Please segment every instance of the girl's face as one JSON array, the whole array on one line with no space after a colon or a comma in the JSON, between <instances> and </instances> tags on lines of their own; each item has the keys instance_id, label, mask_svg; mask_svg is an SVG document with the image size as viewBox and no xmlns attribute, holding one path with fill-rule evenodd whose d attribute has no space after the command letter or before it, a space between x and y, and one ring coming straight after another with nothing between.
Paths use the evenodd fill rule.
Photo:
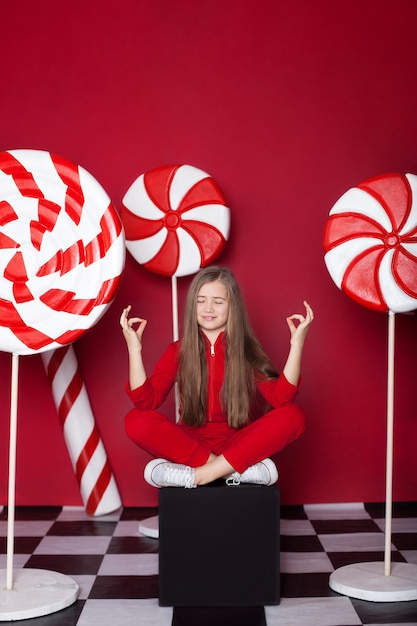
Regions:
<instances>
[{"instance_id":1,"label":"girl's face","mask_svg":"<svg viewBox=\"0 0 417 626\"><path fill-rule=\"evenodd\" d=\"M227 322L229 310L229 305L226 288L221 281L217 280L204 284L201 288L197 297L197 320L198 324L208 337L213 344L220 333L225 330Z\"/></svg>"}]
</instances>

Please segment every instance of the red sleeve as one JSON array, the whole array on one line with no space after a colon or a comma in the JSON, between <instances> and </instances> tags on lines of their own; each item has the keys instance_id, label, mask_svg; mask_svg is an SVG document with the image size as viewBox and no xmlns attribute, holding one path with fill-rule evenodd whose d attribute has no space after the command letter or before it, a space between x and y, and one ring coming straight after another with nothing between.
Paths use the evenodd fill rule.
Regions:
<instances>
[{"instance_id":1,"label":"red sleeve","mask_svg":"<svg viewBox=\"0 0 417 626\"><path fill-rule=\"evenodd\" d=\"M143 385L132 390L129 387L129 383L126 383L125 389L135 407L141 410L154 410L161 406L163 403L176 380L178 365L179 342L175 342L170 344L157 363L153 371L151 376L146 379Z\"/></svg>"},{"instance_id":2,"label":"red sleeve","mask_svg":"<svg viewBox=\"0 0 417 626\"><path fill-rule=\"evenodd\" d=\"M300 385L294 385L289 382L282 372L277 379L258 380L256 384L257 388L268 403L274 408L278 408L293 401L298 391Z\"/></svg>"}]
</instances>

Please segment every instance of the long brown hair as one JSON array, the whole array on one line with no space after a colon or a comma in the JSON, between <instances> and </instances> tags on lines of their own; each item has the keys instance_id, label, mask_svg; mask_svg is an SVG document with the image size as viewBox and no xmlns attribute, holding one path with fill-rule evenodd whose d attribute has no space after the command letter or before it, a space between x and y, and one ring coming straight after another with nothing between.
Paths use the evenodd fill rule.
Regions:
<instances>
[{"instance_id":1,"label":"long brown hair","mask_svg":"<svg viewBox=\"0 0 417 626\"><path fill-rule=\"evenodd\" d=\"M225 334L226 338L226 355L225 374L221 394L221 401L231 426L237 428L247 424L255 391L255 377L277 378L278 374L274 365L267 356L251 328L244 305L240 289L232 272L225 267L211 266L200 271L194 278L189 289L185 306L183 335L179 358L179 372L178 376L181 402L182 421L186 424L195 426L205 424L207 405L207 371L204 341L197 322L196 308L198 295L203 285L210 282L221 281L226 289L229 307L228 317Z\"/></svg>"}]
</instances>

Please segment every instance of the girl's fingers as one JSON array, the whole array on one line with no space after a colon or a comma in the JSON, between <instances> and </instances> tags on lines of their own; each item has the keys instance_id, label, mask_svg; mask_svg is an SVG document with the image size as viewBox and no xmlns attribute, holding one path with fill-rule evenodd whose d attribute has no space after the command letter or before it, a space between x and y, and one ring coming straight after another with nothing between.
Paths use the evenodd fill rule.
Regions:
<instances>
[{"instance_id":1,"label":"girl's fingers","mask_svg":"<svg viewBox=\"0 0 417 626\"><path fill-rule=\"evenodd\" d=\"M120 325L124 331L134 330L133 327L136 323L140 326L138 328L135 332L139 331L142 332L147 322L144 318L136 317L129 318L128 316L131 309L131 305L130 305L123 309L120 319Z\"/></svg>"},{"instance_id":2,"label":"girl's fingers","mask_svg":"<svg viewBox=\"0 0 417 626\"><path fill-rule=\"evenodd\" d=\"M129 318L128 321L129 326L131 326L134 324L139 323L139 324L145 321L143 318L135 317L131 317L133 318Z\"/></svg>"},{"instance_id":3,"label":"girl's fingers","mask_svg":"<svg viewBox=\"0 0 417 626\"><path fill-rule=\"evenodd\" d=\"M286 319L292 320L297 319L295 320L303 321L305 319L303 315L299 314L294 314L290 316Z\"/></svg>"},{"instance_id":4,"label":"girl's fingers","mask_svg":"<svg viewBox=\"0 0 417 626\"><path fill-rule=\"evenodd\" d=\"M120 324L123 325L124 325L127 320L127 318L128 314L131 309L131 305L128 305L127 307L123 309L120 318Z\"/></svg>"},{"instance_id":5,"label":"girl's fingers","mask_svg":"<svg viewBox=\"0 0 417 626\"><path fill-rule=\"evenodd\" d=\"M303 303L306 309L307 314L311 321L314 319L314 315L313 311L311 307L308 303L309 302L305 301Z\"/></svg>"},{"instance_id":6,"label":"girl's fingers","mask_svg":"<svg viewBox=\"0 0 417 626\"><path fill-rule=\"evenodd\" d=\"M304 301L303 303L306 309L306 315L304 316L301 314L294 314L288 317L287 316L287 321L293 320L297 320L301 323L305 322L309 324L313 321L314 317L314 314L311 307L310 306L307 301Z\"/></svg>"}]
</instances>

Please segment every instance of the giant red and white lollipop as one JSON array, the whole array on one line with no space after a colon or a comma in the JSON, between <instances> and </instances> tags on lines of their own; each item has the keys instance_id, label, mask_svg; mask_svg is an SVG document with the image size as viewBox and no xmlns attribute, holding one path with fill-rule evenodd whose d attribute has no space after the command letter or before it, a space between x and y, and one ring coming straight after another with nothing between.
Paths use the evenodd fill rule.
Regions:
<instances>
[{"instance_id":1,"label":"giant red and white lollipop","mask_svg":"<svg viewBox=\"0 0 417 626\"><path fill-rule=\"evenodd\" d=\"M13 587L13 548L18 380L18 356L55 349L70 344L98 321L112 301L124 264L125 252L123 231L119 217L106 192L86 170L72 162L46 151L30 150L15 150L0 153L0 350L12 353L12 390L11 394L7 564L4 601L0 597L0 620L29 618L56 611L75 601L78 587L73 581L66 585L62 580L56 581L53 571L45 574L37 570L22 570L16 573L14 593L10 593ZM40 580L44 575L47 579L44 584Z\"/></svg>"},{"instance_id":2,"label":"giant red and white lollipop","mask_svg":"<svg viewBox=\"0 0 417 626\"><path fill-rule=\"evenodd\" d=\"M105 191L87 171L67 160L44 151L18 150L0 153L0 349L17 354L27 354L52 349L72 342L98 321L112 300L124 263L124 241L120 221L114 207Z\"/></svg>"},{"instance_id":3,"label":"giant red and white lollipop","mask_svg":"<svg viewBox=\"0 0 417 626\"><path fill-rule=\"evenodd\" d=\"M139 176L127 191L122 201L121 216L125 232L126 246L136 261L152 272L171 277L172 291L173 331L174 340L178 339L177 287L176 278L192 274L209 264L221 253L228 239L230 228L230 211L219 187L212 177L201 169L188 165L160 166Z\"/></svg>"},{"instance_id":4,"label":"giant red and white lollipop","mask_svg":"<svg viewBox=\"0 0 417 626\"><path fill-rule=\"evenodd\" d=\"M188 165L160 167L138 177L124 196L121 216L125 231L126 246L136 261L151 271L167 276L183 276L193 274L213 261L223 249L228 238L230 226L230 213L222 193L211 176L198 168Z\"/></svg>"},{"instance_id":5,"label":"giant red and white lollipop","mask_svg":"<svg viewBox=\"0 0 417 626\"><path fill-rule=\"evenodd\" d=\"M324 236L325 262L328 270L336 285L357 302L372 309L380 311L406 312L417 309L417 176L410 174L388 174L367 180L343 194L330 211L330 216L326 224Z\"/></svg>"},{"instance_id":6,"label":"giant red and white lollipop","mask_svg":"<svg viewBox=\"0 0 417 626\"><path fill-rule=\"evenodd\" d=\"M324 232L325 264L336 285L350 297L361 305L380 312L389 312L388 335L387 417L385 549L384 568L380 562L345 566L333 572L330 578L330 585L334 591L362 599L377 601L417 600L417 566L406 563L391 563L392 485L393 451L395 314L417 310L417 175L393 173L378 176L364 181L342 195L332 208Z\"/></svg>"},{"instance_id":7,"label":"giant red and white lollipop","mask_svg":"<svg viewBox=\"0 0 417 626\"><path fill-rule=\"evenodd\" d=\"M152 272L171 277L172 297L173 339L178 340L178 315L177 278L195 273L212 262L223 250L229 237L230 227L230 212L220 188L211 176L203 170L190 165L160 166L139 176L127 191L122 201L121 216L125 232L127 248L137 262ZM157 518L152 518L149 524L140 524L140 530L145 534L158 537ZM178 394L176 388L176 412L178 420Z\"/></svg>"}]
</instances>

